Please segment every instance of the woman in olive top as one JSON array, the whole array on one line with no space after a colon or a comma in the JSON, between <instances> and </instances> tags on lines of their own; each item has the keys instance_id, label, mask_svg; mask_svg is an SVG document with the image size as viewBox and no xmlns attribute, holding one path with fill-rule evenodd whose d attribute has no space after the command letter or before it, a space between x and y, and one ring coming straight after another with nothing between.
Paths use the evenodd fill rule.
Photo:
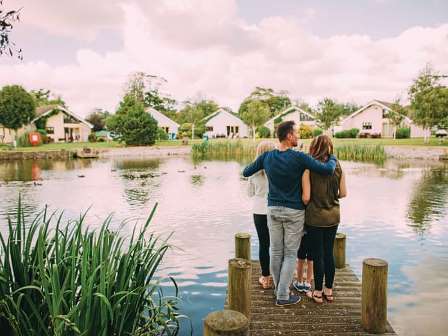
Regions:
<instances>
[{"instance_id":1,"label":"woman in olive top","mask_svg":"<svg viewBox=\"0 0 448 336\"><path fill-rule=\"evenodd\" d=\"M335 272L333 249L334 242L338 226L340 222L340 215L339 198L347 196L345 177L338 160L334 174L331 176L325 176L306 170L302 178L303 198L309 200L305 214L305 222L314 261L314 277L315 287L314 291L309 294L316 303L323 303L322 293L329 303L334 300L332 290ZM310 155L321 162L327 162L329 158L333 153L333 145L330 138L325 135L321 135L312 140L310 147ZM323 281L325 275L325 287L323 290Z\"/></svg>"}]
</instances>

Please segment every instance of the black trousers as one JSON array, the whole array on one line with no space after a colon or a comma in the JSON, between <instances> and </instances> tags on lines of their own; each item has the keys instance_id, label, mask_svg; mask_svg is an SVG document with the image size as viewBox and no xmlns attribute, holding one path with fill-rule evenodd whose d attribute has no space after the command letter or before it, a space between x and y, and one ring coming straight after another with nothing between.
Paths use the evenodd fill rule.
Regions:
<instances>
[{"instance_id":1,"label":"black trousers","mask_svg":"<svg viewBox=\"0 0 448 336\"><path fill-rule=\"evenodd\" d=\"M254 222L256 229L259 241L259 258L263 276L270 276L270 254L269 256L270 240L269 231L267 223L267 215L253 214Z\"/></svg>"},{"instance_id":2,"label":"black trousers","mask_svg":"<svg viewBox=\"0 0 448 336\"><path fill-rule=\"evenodd\" d=\"M307 226L309 238L309 240L311 246L314 265L314 276L315 290L321 291L323 287L323 280L325 275L325 286L332 289L335 275L335 267L333 251L334 242L338 226L328 227L315 227Z\"/></svg>"}]
</instances>

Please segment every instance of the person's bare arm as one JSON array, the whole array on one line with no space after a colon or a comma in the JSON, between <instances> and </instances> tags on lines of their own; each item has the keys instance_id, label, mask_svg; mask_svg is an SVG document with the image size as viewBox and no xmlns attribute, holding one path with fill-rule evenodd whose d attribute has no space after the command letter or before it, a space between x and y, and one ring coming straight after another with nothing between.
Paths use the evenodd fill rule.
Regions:
<instances>
[{"instance_id":1,"label":"person's bare arm","mask_svg":"<svg viewBox=\"0 0 448 336\"><path fill-rule=\"evenodd\" d=\"M307 168L307 170L305 170L302 176L302 200L305 205L306 205L309 203L310 199L310 194L311 192L310 187L311 189L310 182L310 172Z\"/></svg>"},{"instance_id":2,"label":"person's bare arm","mask_svg":"<svg viewBox=\"0 0 448 336\"><path fill-rule=\"evenodd\" d=\"M343 171L340 179L339 192L339 198L343 198L347 196L347 192L346 181L345 173Z\"/></svg>"}]
</instances>

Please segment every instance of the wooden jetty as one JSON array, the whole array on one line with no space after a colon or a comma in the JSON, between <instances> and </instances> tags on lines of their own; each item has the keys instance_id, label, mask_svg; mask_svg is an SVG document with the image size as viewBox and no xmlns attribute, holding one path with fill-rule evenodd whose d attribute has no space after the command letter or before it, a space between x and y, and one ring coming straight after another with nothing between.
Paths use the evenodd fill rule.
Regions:
<instances>
[{"instance_id":1,"label":"wooden jetty","mask_svg":"<svg viewBox=\"0 0 448 336\"><path fill-rule=\"evenodd\" d=\"M387 264L384 260L371 258L363 260L363 282L359 281L350 266L345 264L345 235L340 234L336 237L334 253L337 267L333 291L335 302L329 303L317 304L301 293L302 301L295 305L284 307L279 307L275 305L274 293L272 289L266 290L261 288L258 282L261 273L259 261L250 261L250 235L238 233L235 237L236 258L229 260L229 273L227 297L225 311L210 313L204 321L204 336L290 336L315 336L319 335L338 336L360 336L378 334L391 336L396 334L387 320Z\"/></svg>"},{"instance_id":2,"label":"wooden jetty","mask_svg":"<svg viewBox=\"0 0 448 336\"><path fill-rule=\"evenodd\" d=\"M265 336L274 336L330 335L334 336L347 335L371 335L363 330L361 323L361 283L348 264L345 268L336 270L335 281L333 292L335 301L331 303L316 304L309 298L301 294L302 300L299 304L286 307L278 307L274 305L275 300L273 290L263 290L257 282L261 274L259 261L254 261L252 265L251 288L251 312L249 325L250 335ZM387 323L387 331L382 335L396 335L389 323Z\"/></svg>"}]
</instances>

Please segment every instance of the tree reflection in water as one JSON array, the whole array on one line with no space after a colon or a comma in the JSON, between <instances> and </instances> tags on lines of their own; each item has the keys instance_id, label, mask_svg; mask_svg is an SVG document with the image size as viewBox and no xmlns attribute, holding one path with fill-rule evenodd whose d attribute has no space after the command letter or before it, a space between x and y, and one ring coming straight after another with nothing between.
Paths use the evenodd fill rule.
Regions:
<instances>
[{"instance_id":1,"label":"tree reflection in water","mask_svg":"<svg viewBox=\"0 0 448 336\"><path fill-rule=\"evenodd\" d=\"M441 219L445 215L448 198L448 166L443 168L437 168L425 171L421 181L416 187L410 202L407 216L409 220L409 224L417 233L424 234L431 226L435 222Z\"/></svg>"},{"instance_id":2,"label":"tree reflection in water","mask_svg":"<svg viewBox=\"0 0 448 336\"><path fill-rule=\"evenodd\" d=\"M158 172L161 161L160 159L154 159L150 160L146 159L140 160L120 160L115 163L115 167L120 170L120 175L123 181L125 198L128 204L134 207L139 207L145 205L149 201L153 191L159 186L160 178L160 172Z\"/></svg>"}]
</instances>

